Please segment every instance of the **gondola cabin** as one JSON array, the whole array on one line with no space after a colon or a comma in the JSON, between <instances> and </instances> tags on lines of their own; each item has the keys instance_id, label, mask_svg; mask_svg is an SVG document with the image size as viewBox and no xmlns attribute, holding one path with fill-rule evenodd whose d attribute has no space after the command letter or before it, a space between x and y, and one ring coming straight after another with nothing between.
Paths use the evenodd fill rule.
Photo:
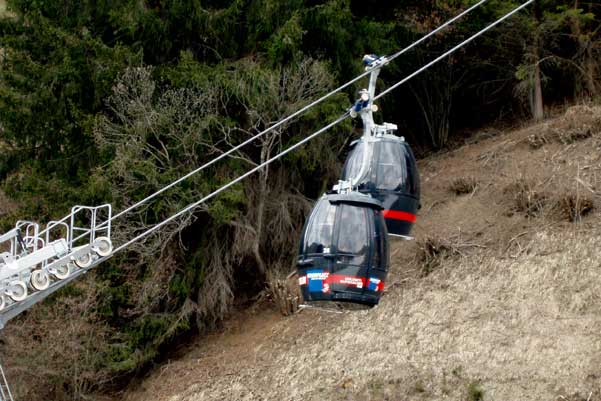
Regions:
<instances>
[{"instance_id":1,"label":"gondola cabin","mask_svg":"<svg viewBox=\"0 0 601 401\"><path fill-rule=\"evenodd\" d=\"M297 265L300 288L305 301L345 301L373 306L378 303L383 290L389 264L388 237L380 202L366 195L356 192L348 194L326 194L317 202L306 223L302 235Z\"/></svg>"},{"instance_id":2,"label":"gondola cabin","mask_svg":"<svg viewBox=\"0 0 601 401\"><path fill-rule=\"evenodd\" d=\"M401 137L389 134L381 134L367 139L363 138L353 142L342 173L342 180L347 181L358 180L358 191L369 194L380 201L384 208L383 213L389 234L395 236L408 237L416 219L416 214L420 204L420 181L415 158L409 144ZM367 159L368 167L362 166L365 162L364 151L370 153Z\"/></svg>"}]
</instances>

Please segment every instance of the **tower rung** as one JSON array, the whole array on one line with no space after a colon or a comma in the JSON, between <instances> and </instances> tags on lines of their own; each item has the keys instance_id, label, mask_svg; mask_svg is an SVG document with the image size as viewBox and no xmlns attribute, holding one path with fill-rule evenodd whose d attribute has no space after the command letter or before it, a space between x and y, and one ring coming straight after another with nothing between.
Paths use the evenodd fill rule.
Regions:
<instances>
[{"instance_id":1,"label":"tower rung","mask_svg":"<svg viewBox=\"0 0 601 401\"><path fill-rule=\"evenodd\" d=\"M7 379L5 375L4 370L1 364L0 365L0 401L14 401L12 394L9 387Z\"/></svg>"}]
</instances>

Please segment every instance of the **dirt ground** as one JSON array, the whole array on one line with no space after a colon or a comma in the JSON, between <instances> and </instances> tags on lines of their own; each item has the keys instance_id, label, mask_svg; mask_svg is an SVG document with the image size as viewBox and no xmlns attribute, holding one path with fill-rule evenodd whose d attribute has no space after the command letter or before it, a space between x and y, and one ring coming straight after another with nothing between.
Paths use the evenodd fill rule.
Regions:
<instances>
[{"instance_id":1,"label":"dirt ground","mask_svg":"<svg viewBox=\"0 0 601 401\"><path fill-rule=\"evenodd\" d=\"M134 383L118 398L130 401L268 400L432 400L601 400L601 271L599 180L601 173L601 107L576 106L557 119L491 137L483 133L455 151L435 155L420 162L422 181L422 208L414 231L415 241L405 242L395 241L392 246L392 270L380 305L369 311L341 311L304 310L289 317L259 307L235 314L222 331L204 338L155 369L140 383Z\"/></svg>"}]
</instances>

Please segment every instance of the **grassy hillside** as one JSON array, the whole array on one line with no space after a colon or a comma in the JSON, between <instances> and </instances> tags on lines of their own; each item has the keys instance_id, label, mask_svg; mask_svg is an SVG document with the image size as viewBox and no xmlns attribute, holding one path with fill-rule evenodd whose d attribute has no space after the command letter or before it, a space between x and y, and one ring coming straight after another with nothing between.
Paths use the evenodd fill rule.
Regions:
<instances>
[{"instance_id":1,"label":"grassy hillside","mask_svg":"<svg viewBox=\"0 0 601 401\"><path fill-rule=\"evenodd\" d=\"M284 319L273 312L248 311L232 320L221 333L213 334L158 368L142 384L133 386L123 398L132 401L148 400L193 401L221 399L242 400L270 399L335 400L596 400L601 398L601 295L600 247L601 234L598 190L601 186L601 107L576 106L554 120L504 133L483 132L458 149L422 160L423 204L413 242L395 242L392 247L392 271L382 303L371 311L344 311L340 313L306 310Z\"/></svg>"}]
</instances>

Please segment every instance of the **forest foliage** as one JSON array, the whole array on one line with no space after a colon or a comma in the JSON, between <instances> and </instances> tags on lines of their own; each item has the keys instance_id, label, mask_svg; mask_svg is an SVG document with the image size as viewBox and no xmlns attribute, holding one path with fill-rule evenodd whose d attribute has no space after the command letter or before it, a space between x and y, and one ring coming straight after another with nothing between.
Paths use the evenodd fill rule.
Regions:
<instances>
[{"instance_id":1,"label":"forest foliage","mask_svg":"<svg viewBox=\"0 0 601 401\"><path fill-rule=\"evenodd\" d=\"M387 55L401 49L474 2L470 1L362 0L8 0L8 10L0 9L0 188L19 208L0 218L0 230L8 229L19 217L44 221L65 215L72 205L110 203L119 211L225 151L362 72L361 57L368 53ZM89 283L93 295L64 291L53 302L86 300L88 314L66 306L57 319L83 319L87 331L98 331L93 341L82 339L65 369L56 368L43 386L29 388L25 398L80 399L91 393L113 388L149 367L180 336L212 328L237 303L245 303L266 287L266 278L287 274L292 268L298 234L313 200L335 181L349 141L359 126L355 121L341 125L162 230L158 234L96 269ZM382 99L377 119L397 123L402 134L421 152L444 148L465 132L491 123L543 118L554 105L583 99L596 101L601 94L601 5L577 0L542 0ZM116 222L115 241L119 243L165 218L336 118L349 107L364 82L359 83L170 191L143 208ZM519 4L516 0L489 0L483 7L383 69L382 88L396 82ZM23 368L43 376L38 364ZM80 372L74 380L73 361L79 361ZM28 316L14 324L28 324Z\"/></svg>"}]
</instances>

